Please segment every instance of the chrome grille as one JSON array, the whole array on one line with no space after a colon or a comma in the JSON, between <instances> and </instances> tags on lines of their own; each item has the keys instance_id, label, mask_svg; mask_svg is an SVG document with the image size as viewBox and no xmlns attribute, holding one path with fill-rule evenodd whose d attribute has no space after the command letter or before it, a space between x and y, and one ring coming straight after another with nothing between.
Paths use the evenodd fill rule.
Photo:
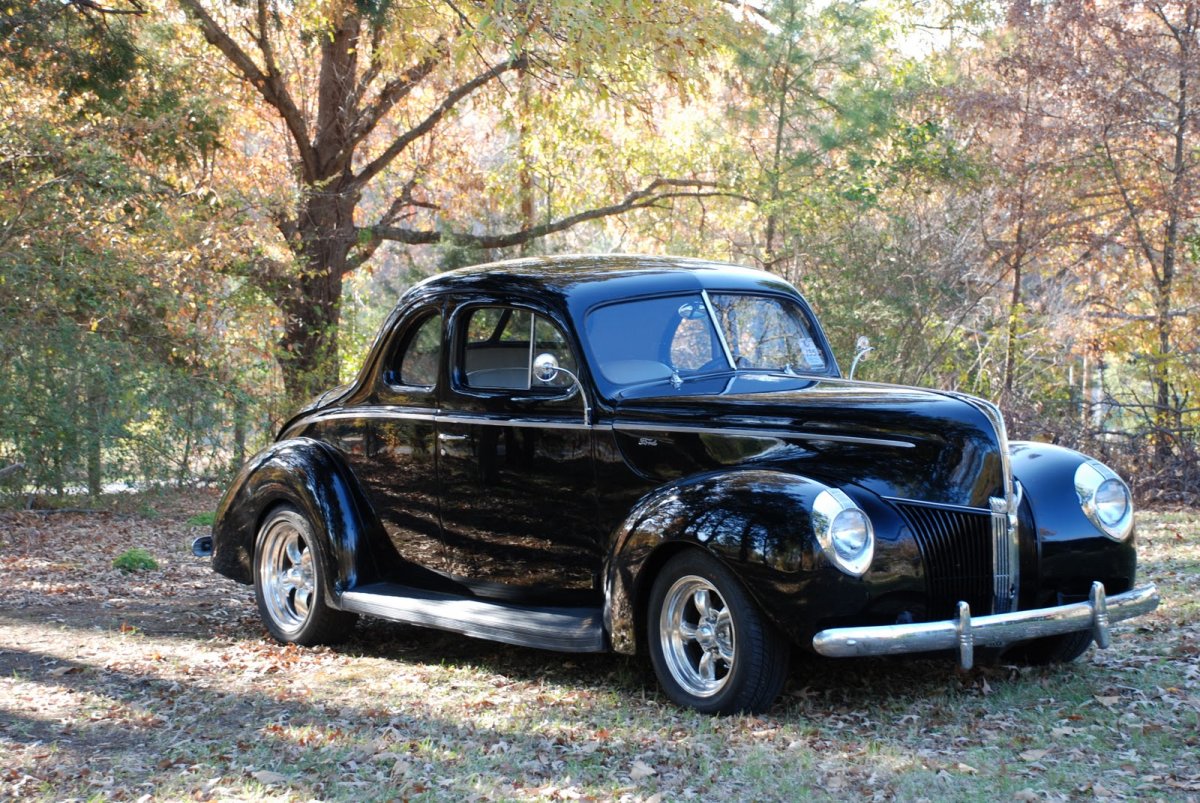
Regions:
<instances>
[{"instance_id":1,"label":"chrome grille","mask_svg":"<svg viewBox=\"0 0 1200 803\"><path fill-rule=\"evenodd\" d=\"M993 612L996 587L993 570L999 542L994 529L996 517L982 511L946 508L897 501L896 506L913 533L922 555L930 599L929 614L932 618L949 618L955 614L957 602L966 600L973 614ZM1005 535L1007 535L1007 514L1004 515Z\"/></svg>"},{"instance_id":2,"label":"chrome grille","mask_svg":"<svg viewBox=\"0 0 1200 803\"><path fill-rule=\"evenodd\" d=\"M1007 499L994 497L990 498L994 575L994 613L1005 613L1016 609L1018 580L1019 576L1018 511L1021 502L1022 490L1020 483L1014 481L1015 492Z\"/></svg>"}]
</instances>

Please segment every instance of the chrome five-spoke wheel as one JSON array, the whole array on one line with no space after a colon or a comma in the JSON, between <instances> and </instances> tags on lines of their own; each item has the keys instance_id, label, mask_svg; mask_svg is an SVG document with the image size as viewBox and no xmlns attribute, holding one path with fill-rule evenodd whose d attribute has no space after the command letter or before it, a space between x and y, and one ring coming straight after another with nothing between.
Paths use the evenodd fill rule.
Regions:
<instances>
[{"instance_id":1,"label":"chrome five-spoke wheel","mask_svg":"<svg viewBox=\"0 0 1200 803\"><path fill-rule=\"evenodd\" d=\"M271 618L285 631L298 631L306 622L316 591L312 551L303 534L290 517L279 516L272 520L264 533L259 564L259 577L263 590L264 601Z\"/></svg>"},{"instance_id":2,"label":"chrome five-spoke wheel","mask_svg":"<svg viewBox=\"0 0 1200 803\"><path fill-rule=\"evenodd\" d=\"M729 680L735 661L735 636L732 616L724 600L712 583L699 576L689 575L678 579L668 590L661 610L659 631L661 646L667 667L680 686L694 696L707 698L721 691Z\"/></svg>"},{"instance_id":3,"label":"chrome five-spoke wheel","mask_svg":"<svg viewBox=\"0 0 1200 803\"><path fill-rule=\"evenodd\" d=\"M323 554L310 525L300 513L289 507L278 507L267 516L258 533L255 554L255 589L260 615L272 636L280 641L308 645L334 642L345 637L355 616L330 607L324 598L325 590Z\"/></svg>"},{"instance_id":4,"label":"chrome five-spoke wheel","mask_svg":"<svg viewBox=\"0 0 1200 803\"><path fill-rule=\"evenodd\" d=\"M776 699L786 677L788 660L787 642L763 616L734 573L712 555L697 550L686 550L667 560L655 576L646 613L649 652L655 672L666 694L676 703L708 713L762 712Z\"/></svg>"}]
</instances>

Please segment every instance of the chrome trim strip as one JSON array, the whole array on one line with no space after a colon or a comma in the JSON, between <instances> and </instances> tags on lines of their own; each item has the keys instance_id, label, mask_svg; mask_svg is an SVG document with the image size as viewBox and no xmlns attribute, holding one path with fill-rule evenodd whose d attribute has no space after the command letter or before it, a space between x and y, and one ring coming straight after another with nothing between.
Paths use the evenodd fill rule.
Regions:
<instances>
[{"instance_id":1,"label":"chrome trim strip","mask_svg":"<svg viewBox=\"0 0 1200 803\"><path fill-rule=\"evenodd\" d=\"M616 431L661 432L688 434L707 434L776 439L792 439L839 442L900 448L915 448L915 444L908 442L853 436L817 434L817 433L735 428L720 428L708 426L697 426L627 422L617 421L610 426Z\"/></svg>"},{"instance_id":2,"label":"chrome trim strip","mask_svg":"<svg viewBox=\"0 0 1200 803\"><path fill-rule=\"evenodd\" d=\"M292 424L291 429L304 425L327 420L350 419L380 419L440 423L465 424L487 426L539 427L550 429L607 429L610 425L586 425L581 422L527 418L486 418L481 416L459 415L449 415L437 413L413 413L403 412L401 408L381 406L329 411L307 416Z\"/></svg>"},{"instance_id":3,"label":"chrome trim strip","mask_svg":"<svg viewBox=\"0 0 1200 803\"><path fill-rule=\"evenodd\" d=\"M972 619L966 603L960 603L957 617L951 620L896 625L836 628L820 631L813 639L813 648L826 657L854 657L888 655L958 649L962 668L971 668L974 646L1006 646L1023 640L1090 630L1099 648L1109 644L1108 628L1111 623L1152 612L1159 606L1160 596L1154 584L1143 585L1116 596L1106 597L1102 583L1094 581L1087 601L1046 608L989 615Z\"/></svg>"},{"instance_id":4,"label":"chrome trim strip","mask_svg":"<svg viewBox=\"0 0 1200 803\"><path fill-rule=\"evenodd\" d=\"M381 405L377 406L367 406L347 409L342 408L311 413L292 423L288 430L301 426L326 420L369 418L367 419L397 419L409 421L433 422L437 415L436 411L424 412L408 412L406 408L394 406Z\"/></svg>"},{"instance_id":5,"label":"chrome trim strip","mask_svg":"<svg viewBox=\"0 0 1200 803\"><path fill-rule=\"evenodd\" d=\"M701 289L701 296L709 315L711 324L716 332L729 366L731 370L736 370L737 368L732 352L716 314L706 289Z\"/></svg>"},{"instance_id":6,"label":"chrome trim strip","mask_svg":"<svg viewBox=\"0 0 1200 803\"><path fill-rule=\"evenodd\" d=\"M477 426L510 427L536 427L545 429L582 430L605 429L606 425L597 425L585 424L580 421L569 421L552 419L546 420L530 418L486 418L481 416L459 415L438 415L436 419L437 423L455 424Z\"/></svg>"},{"instance_id":7,"label":"chrome trim strip","mask_svg":"<svg viewBox=\"0 0 1200 803\"><path fill-rule=\"evenodd\" d=\"M933 502L908 498L885 496L884 499L894 504L901 504L957 512L979 515L990 515L990 509L986 508Z\"/></svg>"},{"instance_id":8,"label":"chrome trim strip","mask_svg":"<svg viewBox=\"0 0 1200 803\"><path fill-rule=\"evenodd\" d=\"M715 427L628 422L600 423L586 425L581 422L527 418L488 418L480 416L438 413L409 413L398 407L378 406L320 412L294 422L289 429L323 420L366 418L492 426L541 427L551 429L611 429L620 431L657 432L708 434L746 437L839 442L907 449L916 448L915 443L866 437L744 428L719 428Z\"/></svg>"}]
</instances>

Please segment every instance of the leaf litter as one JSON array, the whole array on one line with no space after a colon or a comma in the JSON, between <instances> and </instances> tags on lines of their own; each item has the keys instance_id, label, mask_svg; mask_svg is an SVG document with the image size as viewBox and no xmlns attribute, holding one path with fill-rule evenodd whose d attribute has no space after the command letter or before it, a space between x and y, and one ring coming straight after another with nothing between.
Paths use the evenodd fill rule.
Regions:
<instances>
[{"instance_id":1,"label":"leaf litter","mask_svg":"<svg viewBox=\"0 0 1200 803\"><path fill-rule=\"evenodd\" d=\"M159 515L0 513L0 573L6 589L0 608L0 799L575 800L799 799L938 800L1200 799L1200 513L1143 514L1140 519L1141 575L1158 583L1165 600L1157 613L1114 628L1114 646L1066 667L1028 668L999 664L960 674L946 658L836 662L797 657L786 693L767 716L710 718L676 708L663 698L644 663L617 656L569 656L512 647L378 621L361 622L348 643L336 649L276 645L259 625L251 590L220 577L189 553L190 540L206 531L187 520L216 503L212 495L186 494L159 503ZM112 568L112 559L133 547L147 550L159 568L131 574Z\"/></svg>"}]
</instances>

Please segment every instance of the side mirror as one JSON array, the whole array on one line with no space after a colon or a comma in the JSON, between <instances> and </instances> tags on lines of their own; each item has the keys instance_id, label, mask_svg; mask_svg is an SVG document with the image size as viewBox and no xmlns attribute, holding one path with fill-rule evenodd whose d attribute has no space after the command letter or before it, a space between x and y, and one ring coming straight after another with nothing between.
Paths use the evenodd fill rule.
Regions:
<instances>
[{"instance_id":1,"label":"side mirror","mask_svg":"<svg viewBox=\"0 0 1200 803\"><path fill-rule=\"evenodd\" d=\"M561 370L557 360L553 354L547 353L542 353L535 358L533 362L533 374L534 378L542 382L550 382Z\"/></svg>"},{"instance_id":2,"label":"side mirror","mask_svg":"<svg viewBox=\"0 0 1200 803\"><path fill-rule=\"evenodd\" d=\"M532 374L535 379L544 383L551 381L557 374L562 373L570 377L574 386L578 388L583 407L584 425L589 427L591 423L591 410L587 395L580 380L574 373L560 366L555 356L550 353L543 353L535 357L532 364Z\"/></svg>"},{"instance_id":3,"label":"side mirror","mask_svg":"<svg viewBox=\"0 0 1200 803\"><path fill-rule=\"evenodd\" d=\"M856 348L848 378L853 379L858 363L869 353L875 349L870 344L869 338L864 335L859 335L856 341Z\"/></svg>"}]
</instances>

